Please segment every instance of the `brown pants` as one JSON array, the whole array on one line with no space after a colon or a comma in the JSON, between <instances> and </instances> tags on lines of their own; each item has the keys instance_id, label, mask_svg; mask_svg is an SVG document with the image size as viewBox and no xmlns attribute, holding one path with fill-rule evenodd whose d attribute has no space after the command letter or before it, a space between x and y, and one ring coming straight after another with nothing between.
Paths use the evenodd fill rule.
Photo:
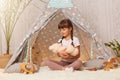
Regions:
<instances>
[{"instance_id":1,"label":"brown pants","mask_svg":"<svg viewBox=\"0 0 120 80\"><path fill-rule=\"evenodd\" d=\"M73 67L74 71L75 70L81 69L79 68L83 65L81 61L79 60L75 60L74 62L70 63L63 61L56 61L48 59L45 59L44 61L44 65L49 67L50 68L54 70L61 70L66 67Z\"/></svg>"}]
</instances>

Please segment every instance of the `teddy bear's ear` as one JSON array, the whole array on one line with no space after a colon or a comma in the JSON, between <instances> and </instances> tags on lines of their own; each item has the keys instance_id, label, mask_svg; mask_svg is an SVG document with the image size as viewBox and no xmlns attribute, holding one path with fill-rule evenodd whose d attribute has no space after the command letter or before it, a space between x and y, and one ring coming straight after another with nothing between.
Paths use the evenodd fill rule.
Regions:
<instances>
[{"instance_id":1,"label":"teddy bear's ear","mask_svg":"<svg viewBox=\"0 0 120 80\"><path fill-rule=\"evenodd\" d=\"M49 45L49 50L50 50L54 53L58 53L58 51L57 51L59 47L59 44L57 43L52 44L50 47Z\"/></svg>"}]
</instances>

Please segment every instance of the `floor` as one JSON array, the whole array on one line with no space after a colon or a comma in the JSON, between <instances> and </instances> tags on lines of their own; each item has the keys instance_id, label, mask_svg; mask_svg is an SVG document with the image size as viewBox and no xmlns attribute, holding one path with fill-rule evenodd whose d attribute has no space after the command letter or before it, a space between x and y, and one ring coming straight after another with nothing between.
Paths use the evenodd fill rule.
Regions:
<instances>
[{"instance_id":1,"label":"floor","mask_svg":"<svg viewBox=\"0 0 120 80\"><path fill-rule=\"evenodd\" d=\"M94 71L82 70L84 71L68 71L70 70L66 71L68 70L64 71L56 70L55 71L51 70L47 67L41 67L38 73L30 74L26 74L28 75L21 73L3 73L4 69L0 69L0 80L120 80L120 68L116 69L113 69L109 71L100 70Z\"/></svg>"}]
</instances>

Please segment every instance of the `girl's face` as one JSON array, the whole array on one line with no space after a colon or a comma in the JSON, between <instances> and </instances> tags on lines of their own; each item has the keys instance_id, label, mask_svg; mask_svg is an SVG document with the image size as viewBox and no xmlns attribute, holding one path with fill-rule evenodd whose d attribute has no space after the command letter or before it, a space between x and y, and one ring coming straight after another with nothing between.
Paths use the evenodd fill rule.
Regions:
<instances>
[{"instance_id":1,"label":"girl's face","mask_svg":"<svg viewBox=\"0 0 120 80\"><path fill-rule=\"evenodd\" d=\"M70 34L71 36L71 30L73 29L69 28L61 28L60 31L61 35L65 37L69 36Z\"/></svg>"}]
</instances>

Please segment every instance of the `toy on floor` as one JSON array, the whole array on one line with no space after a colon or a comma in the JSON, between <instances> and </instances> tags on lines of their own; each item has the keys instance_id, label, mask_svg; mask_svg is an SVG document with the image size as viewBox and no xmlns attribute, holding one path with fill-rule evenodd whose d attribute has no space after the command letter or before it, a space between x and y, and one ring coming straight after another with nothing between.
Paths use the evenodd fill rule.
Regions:
<instances>
[{"instance_id":1,"label":"toy on floor","mask_svg":"<svg viewBox=\"0 0 120 80\"><path fill-rule=\"evenodd\" d=\"M20 72L24 72L26 74L32 73L32 75L35 71L34 65L32 63L28 63L24 62L20 64Z\"/></svg>"},{"instance_id":2,"label":"toy on floor","mask_svg":"<svg viewBox=\"0 0 120 80\"><path fill-rule=\"evenodd\" d=\"M116 57L116 60L119 64L120 62L120 57Z\"/></svg>"},{"instance_id":3,"label":"toy on floor","mask_svg":"<svg viewBox=\"0 0 120 80\"><path fill-rule=\"evenodd\" d=\"M105 65L104 68L105 71L109 71L110 69L114 69L115 68L114 64L116 60L115 58L111 58L109 62L104 62L103 64Z\"/></svg>"},{"instance_id":4,"label":"toy on floor","mask_svg":"<svg viewBox=\"0 0 120 80\"><path fill-rule=\"evenodd\" d=\"M116 60L115 65L116 68L120 67L120 57L116 57L115 60Z\"/></svg>"},{"instance_id":5,"label":"toy on floor","mask_svg":"<svg viewBox=\"0 0 120 80\"><path fill-rule=\"evenodd\" d=\"M50 50L54 53L58 53L62 51L64 51L72 55L72 56L76 56L78 53L78 49L72 46L73 45L64 46L59 43L56 43L52 44L50 47L49 45L49 50Z\"/></svg>"}]
</instances>

